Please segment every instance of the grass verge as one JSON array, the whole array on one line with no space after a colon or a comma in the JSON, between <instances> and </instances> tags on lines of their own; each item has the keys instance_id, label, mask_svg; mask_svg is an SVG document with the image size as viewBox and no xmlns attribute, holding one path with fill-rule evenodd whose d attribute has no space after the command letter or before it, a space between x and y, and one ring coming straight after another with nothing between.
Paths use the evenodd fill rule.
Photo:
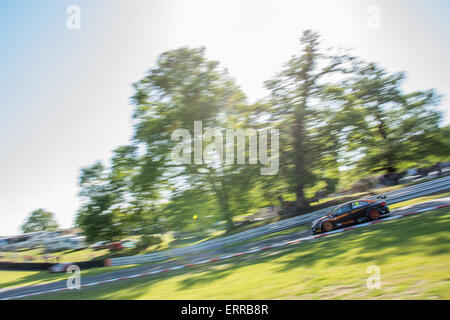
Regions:
<instances>
[{"instance_id":1,"label":"grass verge","mask_svg":"<svg viewBox=\"0 0 450 320\"><path fill-rule=\"evenodd\" d=\"M82 289L30 297L34 299L450 299L450 279L448 275L450 260L450 237L448 233L450 226L450 209L444 208L429 212L353 230L278 250L269 250L229 260L151 276L118 281ZM381 269L381 289L368 289L366 285L369 275L366 270L374 264Z\"/></svg>"}]
</instances>

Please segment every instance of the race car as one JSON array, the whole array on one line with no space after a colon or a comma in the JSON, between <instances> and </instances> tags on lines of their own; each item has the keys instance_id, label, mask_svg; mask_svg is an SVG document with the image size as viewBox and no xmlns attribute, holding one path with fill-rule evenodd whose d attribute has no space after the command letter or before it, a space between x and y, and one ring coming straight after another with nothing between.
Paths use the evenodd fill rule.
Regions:
<instances>
[{"instance_id":1,"label":"race car","mask_svg":"<svg viewBox=\"0 0 450 320\"><path fill-rule=\"evenodd\" d=\"M324 232L328 232L339 228L364 222L371 220L376 220L390 212L390 211L385 201L381 200L378 201L374 200L361 199L347 202L334 208L329 214L312 222L312 230L313 234ZM379 199L383 199L381 196Z\"/></svg>"}]
</instances>

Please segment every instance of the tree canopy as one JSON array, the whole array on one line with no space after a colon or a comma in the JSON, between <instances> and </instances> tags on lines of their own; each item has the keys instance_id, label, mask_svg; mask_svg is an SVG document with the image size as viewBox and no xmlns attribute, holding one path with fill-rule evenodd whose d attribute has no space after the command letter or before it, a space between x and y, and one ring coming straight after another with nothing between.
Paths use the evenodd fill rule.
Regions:
<instances>
[{"instance_id":1,"label":"tree canopy","mask_svg":"<svg viewBox=\"0 0 450 320\"><path fill-rule=\"evenodd\" d=\"M26 222L23 224L22 229L23 233L27 233L43 231L54 231L58 229L58 225L54 218L54 214L44 209L38 209L31 212Z\"/></svg>"},{"instance_id":2,"label":"tree canopy","mask_svg":"<svg viewBox=\"0 0 450 320\"><path fill-rule=\"evenodd\" d=\"M322 49L319 33L307 29L300 38L300 49L273 78L264 83L271 94L251 104L237 83L218 62L207 59L204 47L194 48L183 47L162 53L155 64L142 79L133 84L134 93L131 99L135 109L132 117L134 132L131 144L116 148L109 164L95 163L81 170L79 185L82 204L76 220L90 241L121 238L131 234L149 234L172 230L205 230L224 222L228 231L233 230L236 216L257 212L261 207L276 204L280 195L295 200L298 209L307 209L314 192L333 193L342 178L341 168L346 166L362 177L369 176L380 170L403 169L419 164L425 159L444 160L450 157L449 127L440 127L442 117L437 108L441 97L433 90L405 93L401 86L406 73L391 73L374 63L366 62L345 52ZM261 174L264 163L252 160L252 145L261 149L261 141L254 138L268 129L278 129L279 147L279 170L273 175ZM227 128L244 134L244 142L240 147L234 135L227 139ZM272 139L266 147L273 146Z\"/></svg>"}]
</instances>

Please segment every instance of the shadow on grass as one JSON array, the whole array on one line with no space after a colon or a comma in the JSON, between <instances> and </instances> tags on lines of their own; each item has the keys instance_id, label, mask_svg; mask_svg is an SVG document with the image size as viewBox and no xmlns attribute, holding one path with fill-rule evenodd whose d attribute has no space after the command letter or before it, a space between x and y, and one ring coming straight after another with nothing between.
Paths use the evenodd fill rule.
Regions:
<instances>
[{"instance_id":1,"label":"shadow on grass","mask_svg":"<svg viewBox=\"0 0 450 320\"><path fill-rule=\"evenodd\" d=\"M39 272L28 275L15 279L12 281L1 284L0 285L0 289L4 289L6 288L26 285L30 283L33 283L30 285L38 285L46 282L62 280L63 279L61 275L59 274L53 274L46 271L41 271L43 272ZM17 272L15 271L10 271L13 272Z\"/></svg>"},{"instance_id":2,"label":"shadow on grass","mask_svg":"<svg viewBox=\"0 0 450 320\"><path fill-rule=\"evenodd\" d=\"M327 261L331 263L346 264L363 263L368 262L373 263L374 259L381 264L393 257L389 255L378 255L379 250L392 247L396 249L394 254L398 256L420 251L430 256L435 256L448 253L448 239L436 236L425 239L421 236L449 232L450 217L443 217L439 214L430 214L426 217L414 216L365 228L357 229L341 234L319 239L293 247L286 247L280 250L265 251L216 264L227 264L226 268L218 270L212 266L203 267L201 274L191 273L190 278L179 281L180 289L183 289L212 282L233 273L239 268L275 260L282 257L287 253L299 252L293 258L287 261L278 261L278 271L282 272L299 267L306 267L311 268L323 261ZM348 255L349 248L357 252Z\"/></svg>"}]
</instances>

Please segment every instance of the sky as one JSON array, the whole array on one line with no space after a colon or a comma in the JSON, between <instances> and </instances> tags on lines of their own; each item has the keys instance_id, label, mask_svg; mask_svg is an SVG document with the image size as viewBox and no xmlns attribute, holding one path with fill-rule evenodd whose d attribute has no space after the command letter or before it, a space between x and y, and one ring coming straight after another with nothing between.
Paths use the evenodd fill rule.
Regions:
<instances>
[{"instance_id":1,"label":"sky","mask_svg":"<svg viewBox=\"0 0 450 320\"><path fill-rule=\"evenodd\" d=\"M78 182L80 169L98 160L107 163L115 147L129 143L132 134L130 97L133 93L131 84L142 78L162 52L186 45L192 47L205 46L208 58L220 61L242 88L252 102L267 95L262 83L273 76L299 48L298 39L304 29L313 29L321 33L324 45L352 49L352 53L368 61L376 62L391 72L406 71L408 78L403 85L406 91L434 88L444 96L440 106L445 115L443 125L450 122L450 0L417 1L413 0L382 1L350 0L309 1L291 0L256 1L176 0L69 0L1 0L0 8L0 236L17 234L31 211L42 207L53 212L61 227L72 227L80 204ZM80 28L71 29L66 25L72 14L66 11L71 4L80 8Z\"/></svg>"}]
</instances>

